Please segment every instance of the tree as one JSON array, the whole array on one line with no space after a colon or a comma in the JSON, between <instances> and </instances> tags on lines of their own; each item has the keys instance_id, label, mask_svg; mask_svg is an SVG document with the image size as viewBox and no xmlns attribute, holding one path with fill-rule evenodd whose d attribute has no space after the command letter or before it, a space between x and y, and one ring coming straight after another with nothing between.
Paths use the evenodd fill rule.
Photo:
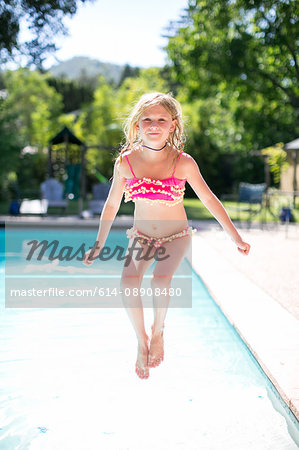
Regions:
<instances>
[{"instance_id":1,"label":"tree","mask_svg":"<svg viewBox=\"0 0 299 450\"><path fill-rule=\"evenodd\" d=\"M16 131L17 115L13 114L6 106L4 100L0 99L0 137L1 135L0 144L0 189L3 190L3 185L7 179L8 174L16 170L17 166L17 162L20 151L24 145L24 142L20 136ZM0 197L3 198L3 194L0 190Z\"/></svg>"},{"instance_id":2,"label":"tree","mask_svg":"<svg viewBox=\"0 0 299 450\"><path fill-rule=\"evenodd\" d=\"M37 71L32 72L28 69L21 69L14 71L8 71L4 73L3 79L5 87L5 98L0 101L0 196L3 198L18 194L19 189L38 189L40 182L44 179L47 168L47 155L44 150L49 140L59 129L58 118L62 109L62 101L60 96L47 82L48 76ZM35 148L26 153L21 151L26 146Z\"/></svg>"},{"instance_id":3,"label":"tree","mask_svg":"<svg viewBox=\"0 0 299 450\"><path fill-rule=\"evenodd\" d=\"M79 3L84 3L89 0L51 0L47 1L43 0L0 0L0 60L5 61L13 56L16 52L20 52L28 57L29 64L32 64L37 67L41 67L46 54L56 50L56 46L53 42L53 36L61 34L66 34L66 29L63 23L63 17L67 15L71 16L75 14ZM21 20L25 22L32 35L31 40L22 45L18 42Z\"/></svg>"},{"instance_id":4,"label":"tree","mask_svg":"<svg viewBox=\"0 0 299 450\"><path fill-rule=\"evenodd\" d=\"M299 25L296 12L298 5L297 0L286 0L282 1L274 0L217 0L210 2L203 0L189 0L189 5L183 18L177 26L172 26L172 31L167 48L169 58L178 78L182 82L187 81L191 94L198 93L199 84L202 84L201 95L209 94L223 78L231 84L242 89L246 88L248 92L261 92L269 98L276 98L281 93L280 100L296 108L299 107L299 66L297 50L299 41Z\"/></svg>"},{"instance_id":5,"label":"tree","mask_svg":"<svg viewBox=\"0 0 299 450\"><path fill-rule=\"evenodd\" d=\"M56 92L54 88L49 86L47 82L47 75L39 73L38 71L32 71L23 68L16 71L7 71L4 75L5 86L7 91L7 97L4 101L4 107L12 115L17 118L15 131L20 137L25 145L34 146L41 149L47 146L49 140L52 135L58 131L57 126L57 118L60 114L62 109L62 100L60 95Z\"/></svg>"},{"instance_id":6,"label":"tree","mask_svg":"<svg viewBox=\"0 0 299 450\"><path fill-rule=\"evenodd\" d=\"M223 183L224 179L217 180L213 172L225 154L230 155L233 165L233 179L259 182L258 176L261 172L257 159L250 155L251 151L270 146L278 142L286 142L293 139L298 132L299 81L298 60L295 52L299 37L295 11L297 2L293 0L276 1L272 0L217 0L210 2L203 0L189 0L188 7L179 22L171 24L169 31L169 40L166 48L169 60L167 70L167 74L177 91L177 95L191 114L192 125L189 129L189 139L194 147L190 151L197 154L198 158L206 167L212 187L218 189L219 183ZM223 170L219 170L221 178Z\"/></svg>"},{"instance_id":7,"label":"tree","mask_svg":"<svg viewBox=\"0 0 299 450\"><path fill-rule=\"evenodd\" d=\"M97 169L107 177L112 176L112 160L114 156L110 151L98 149L97 146L111 147L118 146L120 139L120 130L115 120L116 115L115 102L115 89L106 80L102 75L98 80L98 86L94 93L94 100L89 104L82 108L82 112L73 128L77 136L87 143L88 146L94 146L87 151L86 158L86 170L89 175L94 175Z\"/></svg>"},{"instance_id":8,"label":"tree","mask_svg":"<svg viewBox=\"0 0 299 450\"><path fill-rule=\"evenodd\" d=\"M81 109L85 105L92 102L93 98L94 90L91 84L83 84L76 80L71 80L66 78L49 76L48 80L48 84L54 87L57 92L62 96L64 105L63 112L68 113Z\"/></svg>"},{"instance_id":9,"label":"tree","mask_svg":"<svg viewBox=\"0 0 299 450\"><path fill-rule=\"evenodd\" d=\"M125 65L119 80L118 87L120 87L126 78L131 78L136 77L138 76L140 72L140 68L136 67L132 67L128 64Z\"/></svg>"},{"instance_id":10,"label":"tree","mask_svg":"<svg viewBox=\"0 0 299 450\"><path fill-rule=\"evenodd\" d=\"M274 182L278 185L280 181L282 172L288 168L289 164L287 160L287 152L283 148L283 144L279 143L274 146L269 147L261 150L263 156L267 157L267 163L269 166L270 170L273 175Z\"/></svg>"}]
</instances>

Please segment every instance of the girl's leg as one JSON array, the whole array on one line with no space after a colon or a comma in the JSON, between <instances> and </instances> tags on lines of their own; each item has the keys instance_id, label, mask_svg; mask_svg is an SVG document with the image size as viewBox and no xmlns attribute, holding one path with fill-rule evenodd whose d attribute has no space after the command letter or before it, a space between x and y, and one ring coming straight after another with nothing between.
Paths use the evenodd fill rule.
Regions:
<instances>
[{"instance_id":1,"label":"girl's leg","mask_svg":"<svg viewBox=\"0 0 299 450\"><path fill-rule=\"evenodd\" d=\"M154 322L152 326L152 335L149 353L148 363L149 367L156 367L164 360L164 353L163 330L166 316L168 309L170 298L169 294L165 295L157 295L157 293L168 293L171 286L171 281L174 274L183 259L186 252L191 242L191 237L188 235L172 241L163 245L166 250L165 254L170 256L163 261L158 261L153 274L152 282L154 314Z\"/></svg>"},{"instance_id":2,"label":"girl's leg","mask_svg":"<svg viewBox=\"0 0 299 450\"><path fill-rule=\"evenodd\" d=\"M141 297L138 291L141 285L144 273L154 260L153 258L145 259L142 256L148 252L149 248L146 244L134 244L140 251L138 261L136 258L132 258L128 265L125 265L123 269L121 281L122 296L123 302L136 334L138 342L138 351L136 365L136 373L141 378L148 378L149 374L148 362L149 340L145 330L143 309ZM132 248L133 239L130 239L128 248ZM149 255L154 255L154 251L153 249Z\"/></svg>"}]
</instances>

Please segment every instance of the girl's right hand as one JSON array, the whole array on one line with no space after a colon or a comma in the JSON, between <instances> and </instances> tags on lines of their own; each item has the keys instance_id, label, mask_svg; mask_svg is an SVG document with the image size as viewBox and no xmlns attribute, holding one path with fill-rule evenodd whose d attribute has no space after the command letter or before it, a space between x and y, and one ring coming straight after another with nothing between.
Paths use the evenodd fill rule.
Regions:
<instances>
[{"instance_id":1,"label":"girl's right hand","mask_svg":"<svg viewBox=\"0 0 299 450\"><path fill-rule=\"evenodd\" d=\"M238 247L238 251L244 255L248 255L251 247L250 244L247 243L243 241L236 243L237 247Z\"/></svg>"}]
</instances>

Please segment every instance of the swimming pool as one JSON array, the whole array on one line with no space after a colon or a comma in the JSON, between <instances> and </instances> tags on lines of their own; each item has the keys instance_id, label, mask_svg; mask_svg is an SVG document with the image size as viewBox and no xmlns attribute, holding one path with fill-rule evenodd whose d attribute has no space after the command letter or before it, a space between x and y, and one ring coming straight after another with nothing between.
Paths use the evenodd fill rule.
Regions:
<instances>
[{"instance_id":1,"label":"swimming pool","mask_svg":"<svg viewBox=\"0 0 299 450\"><path fill-rule=\"evenodd\" d=\"M224 450L228 449L289 450L297 448L298 428L293 415L287 408L242 341L216 305L197 275L192 274L192 308L170 308L166 319L165 342L165 360L161 366L150 371L150 378L146 381L139 380L134 372L136 345L134 333L123 308L28 308L4 309L4 270L2 253L1 301L0 332L1 339L0 376L0 449L123 449L199 449ZM123 234L112 232L110 242L125 243ZM82 232L68 231L75 243L82 239ZM145 308L145 317L148 330L152 317L152 310ZM94 231L84 231L84 237L91 242L94 238ZM8 258L17 266L17 256L11 253Z\"/></svg>"}]
</instances>

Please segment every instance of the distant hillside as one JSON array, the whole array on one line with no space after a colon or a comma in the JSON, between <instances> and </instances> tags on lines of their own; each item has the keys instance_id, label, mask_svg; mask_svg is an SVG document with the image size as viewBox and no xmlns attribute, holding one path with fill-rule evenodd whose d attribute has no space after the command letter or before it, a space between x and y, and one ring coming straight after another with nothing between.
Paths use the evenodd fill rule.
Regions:
<instances>
[{"instance_id":1,"label":"distant hillside","mask_svg":"<svg viewBox=\"0 0 299 450\"><path fill-rule=\"evenodd\" d=\"M78 56L65 61L61 62L56 65L52 66L49 70L53 75L58 77L63 75L70 79L77 79L83 77L92 77L97 76L101 74L108 80L112 80L118 83L122 74L124 66L110 63L103 63L98 60L92 59L88 57L82 56Z\"/></svg>"}]
</instances>

